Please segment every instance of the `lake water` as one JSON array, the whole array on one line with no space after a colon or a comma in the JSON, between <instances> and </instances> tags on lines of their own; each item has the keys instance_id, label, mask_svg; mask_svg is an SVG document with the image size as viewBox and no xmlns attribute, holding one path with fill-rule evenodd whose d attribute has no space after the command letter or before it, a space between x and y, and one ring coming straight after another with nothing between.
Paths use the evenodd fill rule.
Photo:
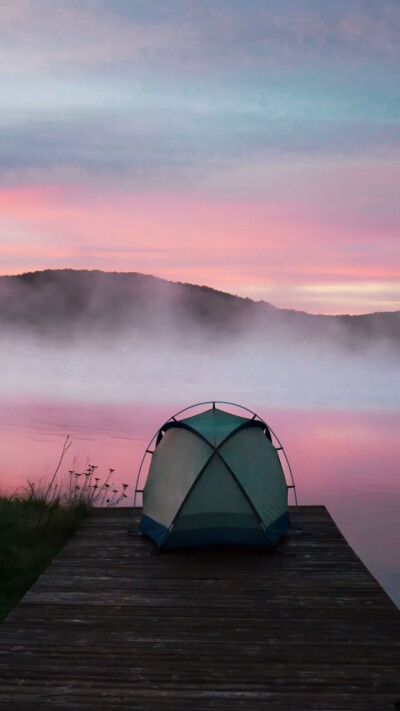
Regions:
<instances>
[{"instance_id":1,"label":"lake water","mask_svg":"<svg viewBox=\"0 0 400 711\"><path fill-rule=\"evenodd\" d=\"M366 412L265 409L258 412L280 437L292 465L300 504L324 504L353 548L395 602L400 606L400 492L399 473L400 451L400 412L370 413ZM0 493L10 493L30 480L35 482L48 480L57 464L66 435L70 435L73 443L62 464L59 474L67 476L68 469L84 468L88 462L98 465L98 476L104 477L110 468L116 469L112 477L119 489L122 483L128 483L126 503L132 504L134 484L140 461L147 444L160 425L180 408L179 404L106 404L51 401L47 402L12 400L0 403Z\"/></svg>"}]
</instances>

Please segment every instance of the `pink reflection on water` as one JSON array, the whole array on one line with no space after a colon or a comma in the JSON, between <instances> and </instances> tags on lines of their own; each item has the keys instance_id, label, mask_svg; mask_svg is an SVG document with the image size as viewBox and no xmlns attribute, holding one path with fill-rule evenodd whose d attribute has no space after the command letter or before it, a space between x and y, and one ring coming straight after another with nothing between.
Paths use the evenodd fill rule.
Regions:
<instances>
[{"instance_id":1,"label":"pink reflection on water","mask_svg":"<svg viewBox=\"0 0 400 711\"><path fill-rule=\"evenodd\" d=\"M284 445L293 469L300 504L325 504L349 542L390 594L400 603L400 521L399 510L400 488L399 482L400 440L397 435L400 429L400 413L373 413L267 410L258 412L275 431ZM66 457L60 473L66 474L72 468L85 467L88 462L98 465L98 476L106 475L109 467L115 468L114 481L119 487L123 481L129 484L127 503L132 504L134 484L142 455L155 432L178 409L180 405L116 404L41 402L16 402L0 403L0 492L9 493L29 481L48 481L57 464L66 435L70 434L73 444Z\"/></svg>"},{"instance_id":2,"label":"pink reflection on water","mask_svg":"<svg viewBox=\"0 0 400 711\"><path fill-rule=\"evenodd\" d=\"M158 425L171 415L170 407L159 406L155 413L155 408L147 405L41 402L13 402L0 404L0 490L9 494L28 480L37 482L48 480L57 465L66 436L70 434L73 444L64 459L60 474L74 468L84 468L88 462L97 465L99 474L107 473L110 467L116 470L114 476L116 483L127 482L132 487L143 451Z\"/></svg>"}]
</instances>

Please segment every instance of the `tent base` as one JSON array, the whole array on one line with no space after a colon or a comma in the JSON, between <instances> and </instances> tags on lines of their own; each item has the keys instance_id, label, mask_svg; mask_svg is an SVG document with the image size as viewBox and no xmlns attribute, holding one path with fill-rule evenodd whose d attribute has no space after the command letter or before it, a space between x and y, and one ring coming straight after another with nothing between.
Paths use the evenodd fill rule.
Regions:
<instances>
[{"instance_id":1,"label":"tent base","mask_svg":"<svg viewBox=\"0 0 400 711\"><path fill-rule=\"evenodd\" d=\"M170 549L175 548L203 546L247 545L254 546L274 546L282 535L291 527L289 513L285 512L282 516L265 530L258 528L230 527L218 527L169 531L166 527L143 514L140 522L139 529L153 540L157 546Z\"/></svg>"}]
</instances>

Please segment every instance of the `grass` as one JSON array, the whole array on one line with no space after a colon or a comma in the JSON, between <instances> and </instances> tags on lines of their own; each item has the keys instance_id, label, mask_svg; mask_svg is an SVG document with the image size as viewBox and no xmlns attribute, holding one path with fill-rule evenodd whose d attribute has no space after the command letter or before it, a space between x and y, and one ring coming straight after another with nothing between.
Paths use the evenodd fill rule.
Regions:
<instances>
[{"instance_id":1,"label":"grass","mask_svg":"<svg viewBox=\"0 0 400 711\"><path fill-rule=\"evenodd\" d=\"M68 508L57 502L46 502L29 498L25 500L0 498L0 621L3 620L67 541L87 513L87 509L80 507Z\"/></svg>"},{"instance_id":2,"label":"grass","mask_svg":"<svg viewBox=\"0 0 400 711\"><path fill-rule=\"evenodd\" d=\"M69 470L67 475L60 481L58 475L64 456L72 444L68 436L63 446L59 462L49 484L39 487L29 481L11 497L0 497L0 622L4 619L68 540L72 536L83 519L94 506L108 507L116 505L125 498L128 485L124 484L119 492L111 481L114 470L110 469L104 479L96 475L97 466L89 464L84 471Z\"/></svg>"}]
</instances>

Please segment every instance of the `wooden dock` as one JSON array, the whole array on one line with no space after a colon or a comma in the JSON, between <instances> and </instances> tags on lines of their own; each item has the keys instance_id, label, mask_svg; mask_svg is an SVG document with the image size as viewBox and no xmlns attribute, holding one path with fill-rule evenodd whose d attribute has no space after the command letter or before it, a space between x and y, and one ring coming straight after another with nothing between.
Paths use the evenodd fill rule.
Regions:
<instances>
[{"instance_id":1,"label":"wooden dock","mask_svg":"<svg viewBox=\"0 0 400 711\"><path fill-rule=\"evenodd\" d=\"M253 711L339 711L392 711L400 698L400 613L349 546L323 506L301 507L302 533L292 531L277 553L252 550L170 552L155 556L152 544L142 537L129 538L130 511L126 509L96 511L43 574L0 628L0 709L8 711L70 710L197 711L211 709Z\"/></svg>"}]
</instances>

